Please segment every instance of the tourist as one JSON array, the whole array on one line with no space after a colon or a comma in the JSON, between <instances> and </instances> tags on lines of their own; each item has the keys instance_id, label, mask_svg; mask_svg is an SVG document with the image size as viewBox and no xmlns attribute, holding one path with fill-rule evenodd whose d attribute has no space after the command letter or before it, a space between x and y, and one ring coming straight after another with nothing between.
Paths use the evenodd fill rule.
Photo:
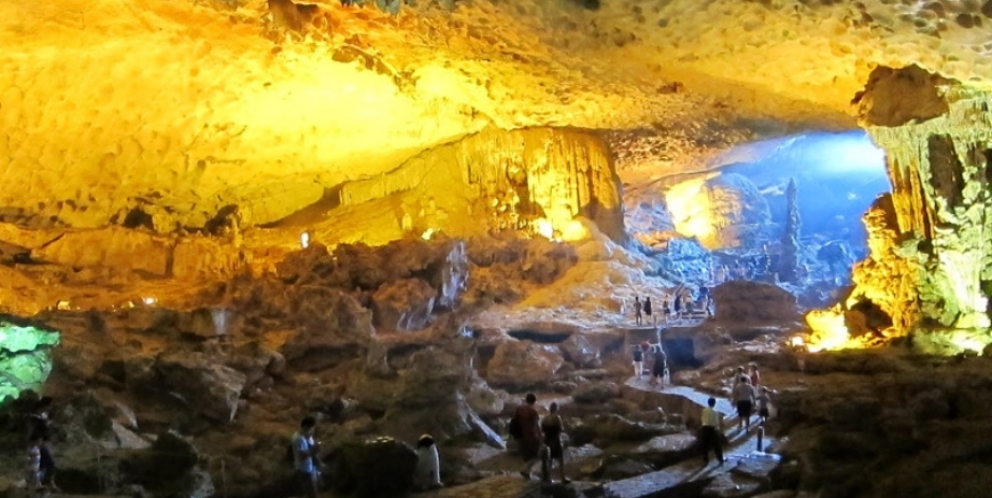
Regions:
<instances>
[{"instance_id":1,"label":"tourist","mask_svg":"<svg viewBox=\"0 0 992 498\"><path fill-rule=\"evenodd\" d=\"M720 417L718 413L715 409L716 399L711 397L707 401L707 407L702 410L701 421L700 441L703 452L704 467L709 461L709 453L711 448L721 465L724 463L720 427L721 429Z\"/></svg>"},{"instance_id":2,"label":"tourist","mask_svg":"<svg viewBox=\"0 0 992 498\"><path fill-rule=\"evenodd\" d=\"M750 418L754 403L755 393L747 376L741 376L740 381L734 388L732 392L738 415L738 429L744 428L746 432L750 427Z\"/></svg>"},{"instance_id":3,"label":"tourist","mask_svg":"<svg viewBox=\"0 0 992 498\"><path fill-rule=\"evenodd\" d=\"M550 472L553 462L557 460L559 468L561 483L566 484L570 482L566 477L562 436L564 430L562 420L558 412L558 403L552 402L549 406L549 414L544 417L541 421L540 426L544 436L545 451L542 456L542 480L546 482L550 481Z\"/></svg>"},{"instance_id":4,"label":"tourist","mask_svg":"<svg viewBox=\"0 0 992 498\"><path fill-rule=\"evenodd\" d=\"M653 355L653 360L651 372L651 385L655 385L659 383L663 386L668 384L668 377L667 356L662 347L660 341L658 344L652 345Z\"/></svg>"},{"instance_id":5,"label":"tourist","mask_svg":"<svg viewBox=\"0 0 992 498\"><path fill-rule=\"evenodd\" d=\"M641 325L642 319L642 305L638 296L635 296L634 304L635 320L636 325Z\"/></svg>"},{"instance_id":6,"label":"tourist","mask_svg":"<svg viewBox=\"0 0 992 498\"><path fill-rule=\"evenodd\" d=\"M42 491L43 476L41 468L41 448L43 441L40 434L32 434L29 438L27 455L27 463L25 479L28 491L34 493Z\"/></svg>"},{"instance_id":7,"label":"tourist","mask_svg":"<svg viewBox=\"0 0 992 498\"><path fill-rule=\"evenodd\" d=\"M673 297L674 315L675 319L680 321L681 319L682 302L682 298L681 294L677 292Z\"/></svg>"},{"instance_id":8,"label":"tourist","mask_svg":"<svg viewBox=\"0 0 992 498\"><path fill-rule=\"evenodd\" d=\"M755 390L759 389L760 385L760 376L757 364L753 362L749 364L749 376L752 386Z\"/></svg>"},{"instance_id":9,"label":"tourist","mask_svg":"<svg viewBox=\"0 0 992 498\"><path fill-rule=\"evenodd\" d=\"M519 473L526 479L531 479L530 471L539 456L543 439L540 424L540 417L536 408L536 396L532 393L528 393L525 398L525 403L517 407L510 424L519 427L519 450L525 464Z\"/></svg>"},{"instance_id":10,"label":"tourist","mask_svg":"<svg viewBox=\"0 0 992 498\"><path fill-rule=\"evenodd\" d=\"M663 307L662 309L664 321L667 324L672 311L671 312L671 307L670 302L667 296L663 299Z\"/></svg>"},{"instance_id":11,"label":"tourist","mask_svg":"<svg viewBox=\"0 0 992 498\"><path fill-rule=\"evenodd\" d=\"M732 385L735 389L739 383L740 384L742 378L746 376L744 366L738 366L732 375Z\"/></svg>"},{"instance_id":12,"label":"tourist","mask_svg":"<svg viewBox=\"0 0 992 498\"><path fill-rule=\"evenodd\" d=\"M49 414L53 400L49 397L42 397L38 402L29 419L29 438L38 445L39 457L40 485L57 493L59 490L54 481L56 466L51 450L50 442L51 438L51 419Z\"/></svg>"},{"instance_id":13,"label":"tourist","mask_svg":"<svg viewBox=\"0 0 992 498\"><path fill-rule=\"evenodd\" d=\"M769 407L771 400L769 390L765 385L760 388L760 393L756 398L758 413L762 425L766 422L769 417L770 412Z\"/></svg>"},{"instance_id":14,"label":"tourist","mask_svg":"<svg viewBox=\"0 0 992 498\"><path fill-rule=\"evenodd\" d=\"M295 474L295 479L302 493L308 498L316 498L318 493L319 469L319 455L320 443L314 440L314 433L316 422L314 418L309 416L302 419L299 430L293 435L292 444Z\"/></svg>"},{"instance_id":15,"label":"tourist","mask_svg":"<svg viewBox=\"0 0 992 498\"><path fill-rule=\"evenodd\" d=\"M417 466L417 482L422 489L435 489L443 487L440 477L440 467L439 454L434 439L430 434L422 434L417 442L418 463Z\"/></svg>"},{"instance_id":16,"label":"tourist","mask_svg":"<svg viewBox=\"0 0 992 498\"><path fill-rule=\"evenodd\" d=\"M637 379L643 374L643 368L644 354L647 348L644 346L648 343L646 342L641 345L635 345L633 349L633 356L632 360L634 371L634 375Z\"/></svg>"},{"instance_id":17,"label":"tourist","mask_svg":"<svg viewBox=\"0 0 992 498\"><path fill-rule=\"evenodd\" d=\"M645 298L643 305L643 311L647 321L652 321L652 305L650 296Z\"/></svg>"}]
</instances>

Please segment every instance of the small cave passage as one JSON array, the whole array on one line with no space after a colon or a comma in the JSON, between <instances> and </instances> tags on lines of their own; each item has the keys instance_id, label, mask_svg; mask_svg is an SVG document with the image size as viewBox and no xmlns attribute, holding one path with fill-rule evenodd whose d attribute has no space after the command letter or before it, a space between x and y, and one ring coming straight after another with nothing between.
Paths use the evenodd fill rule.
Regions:
<instances>
[{"instance_id":1,"label":"small cave passage","mask_svg":"<svg viewBox=\"0 0 992 498\"><path fill-rule=\"evenodd\" d=\"M667 355L668 367L673 370L684 369L697 369L703 366L703 362L695 357L694 344L692 340L680 338L666 339L662 338L662 345Z\"/></svg>"},{"instance_id":2,"label":"small cave passage","mask_svg":"<svg viewBox=\"0 0 992 498\"><path fill-rule=\"evenodd\" d=\"M572 334L571 332L540 332L528 330L514 330L507 333L510 336L516 339L529 341L542 344L560 344L567 340Z\"/></svg>"}]
</instances>

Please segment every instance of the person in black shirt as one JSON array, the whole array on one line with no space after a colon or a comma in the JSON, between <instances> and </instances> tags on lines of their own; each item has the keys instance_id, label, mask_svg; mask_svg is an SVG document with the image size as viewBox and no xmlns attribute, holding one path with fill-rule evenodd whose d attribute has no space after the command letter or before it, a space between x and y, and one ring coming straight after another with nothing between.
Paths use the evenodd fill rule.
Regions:
<instances>
[{"instance_id":1,"label":"person in black shirt","mask_svg":"<svg viewBox=\"0 0 992 498\"><path fill-rule=\"evenodd\" d=\"M565 472L564 454L562 441L563 427L563 423L558 411L558 403L552 402L549 406L549 414L544 417L541 421L541 427L544 437L545 451L542 457L542 479L546 482L550 480L550 469L553 461L557 460L560 473L561 483L566 484L570 482L566 477Z\"/></svg>"}]
</instances>

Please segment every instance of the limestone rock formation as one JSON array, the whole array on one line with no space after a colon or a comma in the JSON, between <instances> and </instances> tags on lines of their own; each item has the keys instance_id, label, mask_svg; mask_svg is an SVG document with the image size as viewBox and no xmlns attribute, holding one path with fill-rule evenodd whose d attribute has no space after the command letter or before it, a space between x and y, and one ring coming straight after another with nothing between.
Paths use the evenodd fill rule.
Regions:
<instances>
[{"instance_id":1,"label":"limestone rock formation","mask_svg":"<svg viewBox=\"0 0 992 498\"><path fill-rule=\"evenodd\" d=\"M987 120L990 97L986 91L925 72L914 65L900 70L880 68L873 73L864 93L859 96L862 120L876 142L886 149L893 186L892 211L895 223L888 247L873 247L871 252L882 251L872 259L880 260L894 251L909 263L893 269L896 275L887 280L872 280L866 275L855 277L864 293L879 294L868 298L882 306L900 330L909 331L913 326L930 324L961 329L986 328L989 324L988 270L992 265L992 254L986 241L992 222L988 184L990 130ZM913 295L911 288L917 289L918 297Z\"/></svg>"},{"instance_id":2,"label":"limestone rock formation","mask_svg":"<svg viewBox=\"0 0 992 498\"><path fill-rule=\"evenodd\" d=\"M771 216L768 204L752 182L742 175L730 173L708 180L705 184L708 198L711 233L701 235L700 240L705 247L713 248L756 247L767 234L767 228L770 224Z\"/></svg>"},{"instance_id":3,"label":"limestone rock formation","mask_svg":"<svg viewBox=\"0 0 992 498\"><path fill-rule=\"evenodd\" d=\"M367 240L379 240L383 235L409 233L419 234L438 230L457 236L465 236L487 231L526 229L549 238L569 238L576 227L574 218L584 217L593 221L602 232L617 240L625 238L618 180L606 145L599 137L587 132L569 129L535 128L507 132L489 129L456 142L428 150L408 160L389 173L377 178L344 184L339 191L341 209L373 205L379 199L396 197L401 207L395 218L387 222L388 232L353 235ZM319 226L316 235L326 238ZM329 235L337 228L328 226ZM373 227L381 232L383 227Z\"/></svg>"},{"instance_id":4,"label":"limestone rock formation","mask_svg":"<svg viewBox=\"0 0 992 498\"><path fill-rule=\"evenodd\" d=\"M421 279L405 279L387 283L379 287L372 297L373 322L377 329L386 331L403 330L417 330L422 329L430 323L431 316L437 297L437 291Z\"/></svg>"},{"instance_id":5,"label":"limestone rock formation","mask_svg":"<svg viewBox=\"0 0 992 498\"><path fill-rule=\"evenodd\" d=\"M494 356L489 362L487 368L487 379L492 385L518 391L549 383L556 372L563 365L564 361L561 356L550 347L537 344L526 341L510 341L497 346Z\"/></svg>"},{"instance_id":6,"label":"limestone rock formation","mask_svg":"<svg viewBox=\"0 0 992 498\"><path fill-rule=\"evenodd\" d=\"M757 282L745 281L728 281L714 288L712 294L715 310L715 319L719 322L754 325L761 324L778 324L794 322L799 322L801 318L797 310L796 297L788 292L774 285Z\"/></svg>"}]
</instances>

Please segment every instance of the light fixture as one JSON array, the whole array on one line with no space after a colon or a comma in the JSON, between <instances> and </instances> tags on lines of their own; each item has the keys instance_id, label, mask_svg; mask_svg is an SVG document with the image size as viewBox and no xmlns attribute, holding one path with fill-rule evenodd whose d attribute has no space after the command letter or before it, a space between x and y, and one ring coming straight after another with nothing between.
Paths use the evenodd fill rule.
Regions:
<instances>
[{"instance_id":1,"label":"light fixture","mask_svg":"<svg viewBox=\"0 0 992 498\"><path fill-rule=\"evenodd\" d=\"M143 297L142 300L144 304L149 306L153 305L157 302L156 298L152 297Z\"/></svg>"},{"instance_id":2,"label":"light fixture","mask_svg":"<svg viewBox=\"0 0 992 498\"><path fill-rule=\"evenodd\" d=\"M309 247L310 241L310 236L309 232L304 231L306 232L301 233L300 238L300 243L302 248L305 249Z\"/></svg>"}]
</instances>

